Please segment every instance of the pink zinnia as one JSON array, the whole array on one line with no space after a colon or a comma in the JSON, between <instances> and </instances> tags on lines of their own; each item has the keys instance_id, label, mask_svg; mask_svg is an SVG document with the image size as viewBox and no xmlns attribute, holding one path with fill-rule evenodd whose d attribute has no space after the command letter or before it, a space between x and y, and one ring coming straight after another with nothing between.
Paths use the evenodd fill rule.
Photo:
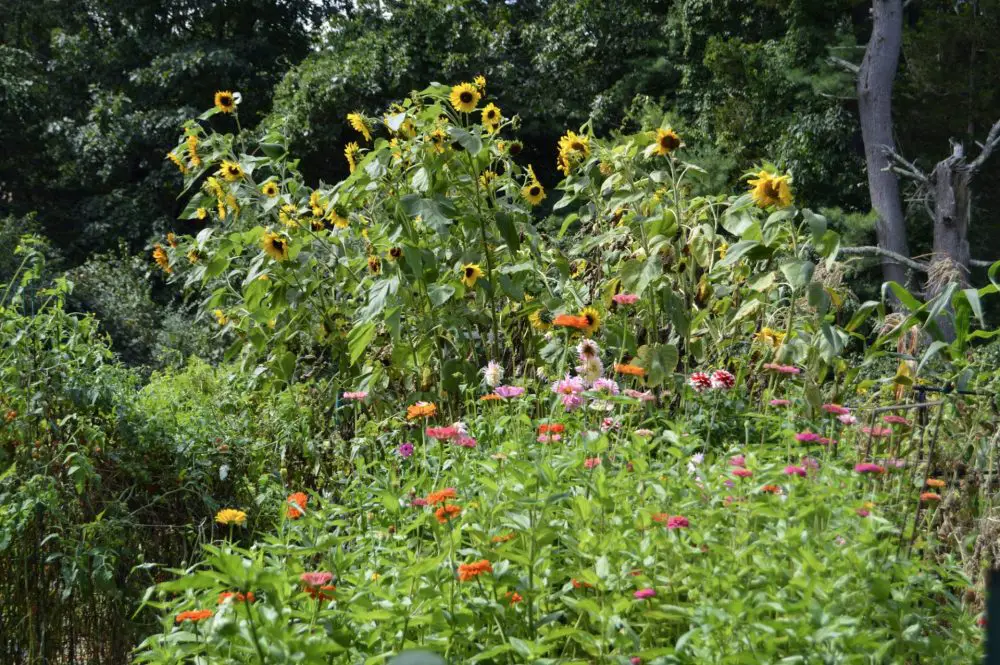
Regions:
<instances>
[{"instance_id":1,"label":"pink zinnia","mask_svg":"<svg viewBox=\"0 0 1000 665\"><path fill-rule=\"evenodd\" d=\"M611 395L619 395L619 386L614 380L603 378L597 378L592 385L592 390L596 392L605 392Z\"/></svg>"},{"instance_id":2,"label":"pink zinnia","mask_svg":"<svg viewBox=\"0 0 1000 665\"><path fill-rule=\"evenodd\" d=\"M791 405L791 401L786 399L770 399L770 405L778 407L779 406L783 407Z\"/></svg>"},{"instance_id":3,"label":"pink zinnia","mask_svg":"<svg viewBox=\"0 0 1000 665\"><path fill-rule=\"evenodd\" d=\"M733 388L735 384L735 376L727 370L720 369L713 372L710 379L712 388L729 390Z\"/></svg>"},{"instance_id":4,"label":"pink zinnia","mask_svg":"<svg viewBox=\"0 0 1000 665\"><path fill-rule=\"evenodd\" d=\"M905 418L900 416L894 415L887 415L882 418L884 423L891 424L908 425L909 421Z\"/></svg>"},{"instance_id":5,"label":"pink zinnia","mask_svg":"<svg viewBox=\"0 0 1000 665\"><path fill-rule=\"evenodd\" d=\"M454 442L456 445L467 448L475 448L477 444L476 439L470 436L462 434L458 436Z\"/></svg>"},{"instance_id":6,"label":"pink zinnia","mask_svg":"<svg viewBox=\"0 0 1000 665\"><path fill-rule=\"evenodd\" d=\"M882 473L885 471L884 467L877 464L871 463L860 463L855 465L854 470L859 473L865 474L866 473Z\"/></svg>"},{"instance_id":7,"label":"pink zinnia","mask_svg":"<svg viewBox=\"0 0 1000 665\"><path fill-rule=\"evenodd\" d=\"M860 508L855 511L857 515L863 518L869 517L870 513L868 510L862 508Z\"/></svg>"},{"instance_id":8,"label":"pink zinnia","mask_svg":"<svg viewBox=\"0 0 1000 665\"><path fill-rule=\"evenodd\" d=\"M568 373L565 378L558 381L553 384L552 388L555 393L563 395L575 395L584 392L585 388L583 380L578 377L571 377Z\"/></svg>"},{"instance_id":9,"label":"pink zinnia","mask_svg":"<svg viewBox=\"0 0 1000 665\"><path fill-rule=\"evenodd\" d=\"M342 396L345 399L359 401L364 400L369 394L365 391L358 391L354 392L344 392Z\"/></svg>"},{"instance_id":10,"label":"pink zinnia","mask_svg":"<svg viewBox=\"0 0 1000 665\"><path fill-rule=\"evenodd\" d=\"M774 363L768 363L763 365L764 369L775 371L781 374L792 375L800 374L801 370L795 366L785 365Z\"/></svg>"},{"instance_id":11,"label":"pink zinnia","mask_svg":"<svg viewBox=\"0 0 1000 665\"><path fill-rule=\"evenodd\" d=\"M400 445L397 450L399 455L403 458L407 458L411 456L414 451L414 447L412 443L407 442Z\"/></svg>"},{"instance_id":12,"label":"pink zinnia","mask_svg":"<svg viewBox=\"0 0 1000 665\"><path fill-rule=\"evenodd\" d=\"M612 430L616 430L620 428L620 424L614 418L607 417L602 420L601 431L605 433Z\"/></svg>"},{"instance_id":13,"label":"pink zinnia","mask_svg":"<svg viewBox=\"0 0 1000 665\"><path fill-rule=\"evenodd\" d=\"M746 478L750 477L754 474L750 469L742 468L737 468L733 470L733 475L742 478Z\"/></svg>"},{"instance_id":14,"label":"pink zinnia","mask_svg":"<svg viewBox=\"0 0 1000 665\"><path fill-rule=\"evenodd\" d=\"M697 392L702 392L708 389L712 386L712 381L708 374L701 372L696 372L691 374L688 380L689 385Z\"/></svg>"},{"instance_id":15,"label":"pink zinnia","mask_svg":"<svg viewBox=\"0 0 1000 665\"><path fill-rule=\"evenodd\" d=\"M838 421L845 425L849 426L857 424L858 420L854 415L848 413L837 416Z\"/></svg>"},{"instance_id":16,"label":"pink zinnia","mask_svg":"<svg viewBox=\"0 0 1000 665\"><path fill-rule=\"evenodd\" d=\"M585 468L592 469L596 467L602 463L599 457L594 457L592 458L587 458L584 463Z\"/></svg>"},{"instance_id":17,"label":"pink zinnia","mask_svg":"<svg viewBox=\"0 0 1000 665\"><path fill-rule=\"evenodd\" d=\"M440 440L449 440L458 437L460 433L456 427L452 426L446 426L444 427L427 427L425 430L425 434L429 437Z\"/></svg>"},{"instance_id":18,"label":"pink zinnia","mask_svg":"<svg viewBox=\"0 0 1000 665\"><path fill-rule=\"evenodd\" d=\"M561 400L566 412L570 412L582 406L583 400L579 395L571 394L563 394Z\"/></svg>"},{"instance_id":19,"label":"pink zinnia","mask_svg":"<svg viewBox=\"0 0 1000 665\"><path fill-rule=\"evenodd\" d=\"M495 388L494 392L502 398L507 399L521 397L525 392L525 388L516 386L510 386L502 385Z\"/></svg>"},{"instance_id":20,"label":"pink zinnia","mask_svg":"<svg viewBox=\"0 0 1000 665\"><path fill-rule=\"evenodd\" d=\"M736 467L745 467L746 463L744 455L740 454L734 456L729 459L729 465Z\"/></svg>"},{"instance_id":21,"label":"pink zinnia","mask_svg":"<svg viewBox=\"0 0 1000 665\"><path fill-rule=\"evenodd\" d=\"M410 506L414 507L423 507L429 505L426 499L420 497L412 499Z\"/></svg>"},{"instance_id":22,"label":"pink zinnia","mask_svg":"<svg viewBox=\"0 0 1000 665\"><path fill-rule=\"evenodd\" d=\"M320 587L328 583L332 580L333 576L331 572L320 571L322 572L307 572L300 575L300 581L311 587Z\"/></svg>"},{"instance_id":23,"label":"pink zinnia","mask_svg":"<svg viewBox=\"0 0 1000 665\"><path fill-rule=\"evenodd\" d=\"M789 465L784 468L784 473L787 475L797 475L804 478L807 474L807 470L803 467L794 465Z\"/></svg>"},{"instance_id":24,"label":"pink zinnia","mask_svg":"<svg viewBox=\"0 0 1000 665\"><path fill-rule=\"evenodd\" d=\"M624 391L625 395L634 399L637 399L643 402L650 402L656 399L650 391L640 391L629 388Z\"/></svg>"},{"instance_id":25,"label":"pink zinnia","mask_svg":"<svg viewBox=\"0 0 1000 665\"><path fill-rule=\"evenodd\" d=\"M559 434L540 434L537 438L537 442L547 444L560 441L562 436Z\"/></svg>"},{"instance_id":26,"label":"pink zinnia","mask_svg":"<svg viewBox=\"0 0 1000 665\"><path fill-rule=\"evenodd\" d=\"M646 589L641 589L634 592L634 597L641 600L651 598L656 596L656 592L655 589L649 588L644 588Z\"/></svg>"},{"instance_id":27,"label":"pink zinnia","mask_svg":"<svg viewBox=\"0 0 1000 665\"><path fill-rule=\"evenodd\" d=\"M798 433L795 436L796 441L803 443L812 443L819 442L823 437L816 433L807 431Z\"/></svg>"},{"instance_id":28,"label":"pink zinnia","mask_svg":"<svg viewBox=\"0 0 1000 665\"><path fill-rule=\"evenodd\" d=\"M841 405L832 403L826 403L828 404L823 404L821 408L828 413L834 415L845 415L850 413L850 409Z\"/></svg>"},{"instance_id":29,"label":"pink zinnia","mask_svg":"<svg viewBox=\"0 0 1000 665\"><path fill-rule=\"evenodd\" d=\"M666 524L666 528L670 529L689 528L689 520L682 516L672 516L668 518Z\"/></svg>"},{"instance_id":30,"label":"pink zinnia","mask_svg":"<svg viewBox=\"0 0 1000 665\"><path fill-rule=\"evenodd\" d=\"M883 428L877 426L873 427L866 426L861 428L864 434L869 434L876 438L888 437L892 435L892 430L889 428Z\"/></svg>"},{"instance_id":31,"label":"pink zinnia","mask_svg":"<svg viewBox=\"0 0 1000 665\"><path fill-rule=\"evenodd\" d=\"M819 461L813 458L805 455L802 459L802 463L804 467L815 469L819 469Z\"/></svg>"},{"instance_id":32,"label":"pink zinnia","mask_svg":"<svg viewBox=\"0 0 1000 665\"><path fill-rule=\"evenodd\" d=\"M616 304L623 305L631 305L637 302L640 297L636 294L620 293L613 296L613 300Z\"/></svg>"},{"instance_id":33,"label":"pink zinnia","mask_svg":"<svg viewBox=\"0 0 1000 665\"><path fill-rule=\"evenodd\" d=\"M634 657L630 658L630 664L633 665L641 665L642 661L643 660L639 657Z\"/></svg>"}]
</instances>

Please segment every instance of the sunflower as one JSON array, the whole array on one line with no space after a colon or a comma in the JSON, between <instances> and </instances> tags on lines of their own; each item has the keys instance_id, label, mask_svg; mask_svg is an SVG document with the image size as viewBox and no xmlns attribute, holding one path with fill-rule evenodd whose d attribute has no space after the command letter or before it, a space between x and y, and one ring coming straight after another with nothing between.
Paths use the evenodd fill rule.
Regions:
<instances>
[{"instance_id":1,"label":"sunflower","mask_svg":"<svg viewBox=\"0 0 1000 665\"><path fill-rule=\"evenodd\" d=\"M183 161L173 152L168 152L167 156L172 163L174 163L182 174L186 174L188 170Z\"/></svg>"},{"instance_id":2,"label":"sunflower","mask_svg":"<svg viewBox=\"0 0 1000 665\"><path fill-rule=\"evenodd\" d=\"M523 144L519 141L512 141L508 147L507 152L512 156L516 156L520 154L523 149Z\"/></svg>"},{"instance_id":3,"label":"sunflower","mask_svg":"<svg viewBox=\"0 0 1000 665\"><path fill-rule=\"evenodd\" d=\"M203 207L198 207L195 213L196 219L203 221L208 218L208 210Z\"/></svg>"},{"instance_id":4,"label":"sunflower","mask_svg":"<svg viewBox=\"0 0 1000 665\"><path fill-rule=\"evenodd\" d=\"M285 226L291 228L297 228L299 225L295 217L298 211L297 207L293 204L284 204L279 211L279 221Z\"/></svg>"},{"instance_id":5,"label":"sunflower","mask_svg":"<svg viewBox=\"0 0 1000 665\"><path fill-rule=\"evenodd\" d=\"M589 335L591 335L599 329L601 324L601 320L599 312L594 307L586 307L580 312L579 316L587 320L587 327L582 329Z\"/></svg>"},{"instance_id":6,"label":"sunflower","mask_svg":"<svg viewBox=\"0 0 1000 665\"><path fill-rule=\"evenodd\" d=\"M274 198L278 196L279 190L277 184L273 181L267 181L261 188L261 192L269 198Z\"/></svg>"},{"instance_id":7,"label":"sunflower","mask_svg":"<svg viewBox=\"0 0 1000 665\"><path fill-rule=\"evenodd\" d=\"M190 263L195 264L200 260L200 252L196 249L192 249L187 253L187 257Z\"/></svg>"},{"instance_id":8,"label":"sunflower","mask_svg":"<svg viewBox=\"0 0 1000 665\"><path fill-rule=\"evenodd\" d=\"M312 213L316 217L322 217L325 211L326 201L324 201L320 192L318 191L314 191L310 194L309 203Z\"/></svg>"},{"instance_id":9,"label":"sunflower","mask_svg":"<svg viewBox=\"0 0 1000 665\"><path fill-rule=\"evenodd\" d=\"M790 187L790 176L786 174L779 176L762 169L757 175L757 179L751 179L747 182L751 187L750 192L755 204L759 207L764 208L774 205L780 208L789 207L792 203L792 195Z\"/></svg>"},{"instance_id":10,"label":"sunflower","mask_svg":"<svg viewBox=\"0 0 1000 665\"><path fill-rule=\"evenodd\" d=\"M211 176L206 179L205 185L205 189L214 196L220 199L224 197L225 193L217 178Z\"/></svg>"},{"instance_id":11,"label":"sunflower","mask_svg":"<svg viewBox=\"0 0 1000 665\"><path fill-rule=\"evenodd\" d=\"M350 173L354 173L357 165L357 159L360 149L356 142L352 142L345 145L344 153L349 165Z\"/></svg>"},{"instance_id":12,"label":"sunflower","mask_svg":"<svg viewBox=\"0 0 1000 665\"><path fill-rule=\"evenodd\" d=\"M484 274L478 264L466 264L462 270L463 274L462 281L465 286L469 288L474 288L476 281Z\"/></svg>"},{"instance_id":13,"label":"sunflower","mask_svg":"<svg viewBox=\"0 0 1000 665\"><path fill-rule=\"evenodd\" d=\"M378 257L373 255L368 257L367 262L369 271L373 274L378 275L381 271L381 262Z\"/></svg>"},{"instance_id":14,"label":"sunflower","mask_svg":"<svg viewBox=\"0 0 1000 665\"><path fill-rule=\"evenodd\" d=\"M366 120L362 114L358 112L354 112L347 115L347 120L354 130L363 135L366 141L370 142L372 139L371 131Z\"/></svg>"},{"instance_id":15,"label":"sunflower","mask_svg":"<svg viewBox=\"0 0 1000 665\"><path fill-rule=\"evenodd\" d=\"M655 143L653 147L653 152L658 155L663 156L667 156L681 146L681 138L670 128L665 129L661 128L657 130Z\"/></svg>"},{"instance_id":16,"label":"sunflower","mask_svg":"<svg viewBox=\"0 0 1000 665\"><path fill-rule=\"evenodd\" d=\"M429 136L433 150L437 153L444 153L447 146L447 134L440 128L433 131Z\"/></svg>"},{"instance_id":17,"label":"sunflower","mask_svg":"<svg viewBox=\"0 0 1000 665\"><path fill-rule=\"evenodd\" d=\"M543 332L548 331L552 325L552 315L548 310L542 309L537 309L529 315L529 321L532 327Z\"/></svg>"},{"instance_id":18,"label":"sunflower","mask_svg":"<svg viewBox=\"0 0 1000 665\"><path fill-rule=\"evenodd\" d=\"M472 84L464 82L452 87L450 95L450 102L454 109L461 112L468 113L472 112L476 107L481 97L479 90Z\"/></svg>"},{"instance_id":19,"label":"sunflower","mask_svg":"<svg viewBox=\"0 0 1000 665\"><path fill-rule=\"evenodd\" d=\"M188 148L188 151L191 162L194 167L198 167L203 163L197 151L199 140L194 134L189 134L186 140Z\"/></svg>"},{"instance_id":20,"label":"sunflower","mask_svg":"<svg viewBox=\"0 0 1000 665\"><path fill-rule=\"evenodd\" d=\"M226 181L233 182L237 181L243 178L244 172L239 163L226 160L224 159L218 172L219 175L223 176Z\"/></svg>"},{"instance_id":21,"label":"sunflower","mask_svg":"<svg viewBox=\"0 0 1000 665\"><path fill-rule=\"evenodd\" d=\"M481 91L481 92L485 90L486 84L486 78L481 75L477 75L474 79L474 83L477 89Z\"/></svg>"},{"instance_id":22,"label":"sunflower","mask_svg":"<svg viewBox=\"0 0 1000 665\"><path fill-rule=\"evenodd\" d=\"M166 239L171 248L175 248L178 246L178 242L176 236L173 232L167 232Z\"/></svg>"},{"instance_id":23,"label":"sunflower","mask_svg":"<svg viewBox=\"0 0 1000 665\"><path fill-rule=\"evenodd\" d=\"M340 229L347 228L349 224L346 214L341 214L335 206L329 213L328 217L333 226Z\"/></svg>"},{"instance_id":24,"label":"sunflower","mask_svg":"<svg viewBox=\"0 0 1000 665\"><path fill-rule=\"evenodd\" d=\"M230 91L219 91L215 93L214 102L215 107L219 112L226 113L232 113L236 112L236 102L234 94Z\"/></svg>"},{"instance_id":25,"label":"sunflower","mask_svg":"<svg viewBox=\"0 0 1000 665\"><path fill-rule=\"evenodd\" d=\"M567 130L566 134L561 137L558 143L558 148L560 152L576 155L586 159L590 154L590 146L589 144L590 138L587 136L578 135L571 130Z\"/></svg>"},{"instance_id":26,"label":"sunflower","mask_svg":"<svg viewBox=\"0 0 1000 665\"><path fill-rule=\"evenodd\" d=\"M221 309L215 309L213 313L219 326L224 326L228 324L229 319Z\"/></svg>"},{"instance_id":27,"label":"sunflower","mask_svg":"<svg viewBox=\"0 0 1000 665\"><path fill-rule=\"evenodd\" d=\"M482 110L481 118L483 126L491 133L493 133L497 131L502 120L503 119L501 111L495 104L491 103Z\"/></svg>"},{"instance_id":28,"label":"sunflower","mask_svg":"<svg viewBox=\"0 0 1000 665\"><path fill-rule=\"evenodd\" d=\"M284 261L288 259L288 241L276 233L268 231L262 237L262 244L264 251L276 261Z\"/></svg>"},{"instance_id":29,"label":"sunflower","mask_svg":"<svg viewBox=\"0 0 1000 665\"><path fill-rule=\"evenodd\" d=\"M480 175L479 182L483 188L488 190L492 189L493 182L496 178L497 174L491 170L486 170Z\"/></svg>"},{"instance_id":30,"label":"sunflower","mask_svg":"<svg viewBox=\"0 0 1000 665\"><path fill-rule=\"evenodd\" d=\"M388 259L394 262L400 259L403 255L403 251L399 246L395 246L390 248L387 254Z\"/></svg>"},{"instance_id":31,"label":"sunflower","mask_svg":"<svg viewBox=\"0 0 1000 665\"><path fill-rule=\"evenodd\" d=\"M154 260L159 266L163 270L170 275L173 271L170 265L169 257L160 244L154 245L153 256Z\"/></svg>"},{"instance_id":32,"label":"sunflower","mask_svg":"<svg viewBox=\"0 0 1000 665\"><path fill-rule=\"evenodd\" d=\"M528 173L529 179L522 188L521 192L525 199L533 206L539 205L546 195L544 189L538 181L532 167L528 166Z\"/></svg>"}]
</instances>

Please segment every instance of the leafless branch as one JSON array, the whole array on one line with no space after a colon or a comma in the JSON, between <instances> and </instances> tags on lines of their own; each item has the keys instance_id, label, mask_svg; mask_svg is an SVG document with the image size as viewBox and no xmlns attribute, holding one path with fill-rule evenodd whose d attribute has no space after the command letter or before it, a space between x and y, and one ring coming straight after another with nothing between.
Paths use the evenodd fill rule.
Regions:
<instances>
[{"instance_id":1,"label":"leafless branch","mask_svg":"<svg viewBox=\"0 0 1000 665\"><path fill-rule=\"evenodd\" d=\"M836 56L831 56L827 59L829 63L840 67L855 75L859 74L860 67L857 65L851 62Z\"/></svg>"},{"instance_id":2,"label":"leafless branch","mask_svg":"<svg viewBox=\"0 0 1000 665\"><path fill-rule=\"evenodd\" d=\"M838 252L843 255L854 256L878 256L890 259L913 270L926 273L928 269L927 265L886 249L875 246L862 246L860 247L841 247Z\"/></svg>"},{"instance_id":3,"label":"leafless branch","mask_svg":"<svg viewBox=\"0 0 1000 665\"><path fill-rule=\"evenodd\" d=\"M968 165L968 171L975 172L979 170L990 156L994 149L1000 145L1000 119L991 128L984 144L977 143L981 149L979 156Z\"/></svg>"},{"instance_id":4,"label":"leafless branch","mask_svg":"<svg viewBox=\"0 0 1000 665\"><path fill-rule=\"evenodd\" d=\"M914 164L907 160L897 153L890 146L882 146L883 153L890 162L890 168L898 173L912 178L924 185L929 185L930 180L928 176Z\"/></svg>"},{"instance_id":5,"label":"leafless branch","mask_svg":"<svg viewBox=\"0 0 1000 665\"><path fill-rule=\"evenodd\" d=\"M969 260L970 266L975 267L983 267L987 268L992 266L996 261L991 261L971 259Z\"/></svg>"}]
</instances>

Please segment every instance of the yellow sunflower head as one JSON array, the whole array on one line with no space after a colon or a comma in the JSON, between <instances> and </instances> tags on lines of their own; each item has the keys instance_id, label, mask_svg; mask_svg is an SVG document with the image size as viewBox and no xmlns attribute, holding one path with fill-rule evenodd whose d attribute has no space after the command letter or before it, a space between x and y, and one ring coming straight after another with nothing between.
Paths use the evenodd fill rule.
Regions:
<instances>
[{"instance_id":1,"label":"yellow sunflower head","mask_svg":"<svg viewBox=\"0 0 1000 665\"><path fill-rule=\"evenodd\" d=\"M281 236L273 232L267 231L262 238L262 246L264 250L273 260L281 262L288 259L288 241Z\"/></svg>"},{"instance_id":2,"label":"yellow sunflower head","mask_svg":"<svg viewBox=\"0 0 1000 665\"><path fill-rule=\"evenodd\" d=\"M479 180L480 184L484 189L489 190L492 188L497 175L494 171L490 170L485 170L480 176Z\"/></svg>"},{"instance_id":3,"label":"yellow sunflower head","mask_svg":"<svg viewBox=\"0 0 1000 665\"><path fill-rule=\"evenodd\" d=\"M475 109L481 97L481 94L475 85L465 82L452 87L450 95L450 102L455 110L465 113L470 113Z\"/></svg>"},{"instance_id":4,"label":"yellow sunflower head","mask_svg":"<svg viewBox=\"0 0 1000 665\"><path fill-rule=\"evenodd\" d=\"M190 263L194 264L198 262L201 258L200 253L197 249L192 249L187 253L187 257Z\"/></svg>"},{"instance_id":5,"label":"yellow sunflower head","mask_svg":"<svg viewBox=\"0 0 1000 665\"><path fill-rule=\"evenodd\" d=\"M592 307L586 307L580 312L579 316L587 320L587 326L582 329L587 335L592 335L600 328L601 322L600 312Z\"/></svg>"},{"instance_id":6,"label":"yellow sunflower head","mask_svg":"<svg viewBox=\"0 0 1000 665\"><path fill-rule=\"evenodd\" d=\"M400 259L403 255L403 251L399 246L394 246L390 248L387 254L389 260L394 262Z\"/></svg>"},{"instance_id":7,"label":"yellow sunflower head","mask_svg":"<svg viewBox=\"0 0 1000 665\"><path fill-rule=\"evenodd\" d=\"M200 221L205 221L208 217L208 210L203 207L198 207L195 214L197 219Z\"/></svg>"},{"instance_id":8,"label":"yellow sunflower head","mask_svg":"<svg viewBox=\"0 0 1000 665\"><path fill-rule=\"evenodd\" d=\"M175 165L182 174L186 174L188 170L186 166L179 156L172 152L168 152L167 155L168 159Z\"/></svg>"},{"instance_id":9,"label":"yellow sunflower head","mask_svg":"<svg viewBox=\"0 0 1000 665\"><path fill-rule=\"evenodd\" d=\"M341 211L335 206L331 210L328 216L331 223L337 228L342 229L348 227L349 223L345 212Z\"/></svg>"},{"instance_id":10,"label":"yellow sunflower head","mask_svg":"<svg viewBox=\"0 0 1000 665\"><path fill-rule=\"evenodd\" d=\"M214 105L217 110L223 113L235 113L237 108L235 95L230 91L219 91L215 93L214 100Z\"/></svg>"},{"instance_id":11,"label":"yellow sunflower head","mask_svg":"<svg viewBox=\"0 0 1000 665\"><path fill-rule=\"evenodd\" d=\"M481 92L485 91L486 83L486 78L482 75L477 75L474 79L474 83L477 89Z\"/></svg>"},{"instance_id":12,"label":"yellow sunflower head","mask_svg":"<svg viewBox=\"0 0 1000 665\"><path fill-rule=\"evenodd\" d=\"M532 167L528 166L528 180L522 188L521 192L524 197L532 206L536 206L542 202L546 195L544 189L538 181Z\"/></svg>"},{"instance_id":13,"label":"yellow sunflower head","mask_svg":"<svg viewBox=\"0 0 1000 665\"><path fill-rule=\"evenodd\" d=\"M444 153L447 146L447 135L441 128L433 130L429 137L431 147L435 153Z\"/></svg>"},{"instance_id":14,"label":"yellow sunflower head","mask_svg":"<svg viewBox=\"0 0 1000 665\"><path fill-rule=\"evenodd\" d=\"M495 104L490 103L482 110L481 117L483 126L491 133L496 132L499 128L499 126L503 119L501 111Z\"/></svg>"},{"instance_id":15,"label":"yellow sunflower head","mask_svg":"<svg viewBox=\"0 0 1000 665\"><path fill-rule=\"evenodd\" d=\"M478 264L466 264L462 269L462 281L465 286L469 288L473 288L476 282L483 274L481 268Z\"/></svg>"},{"instance_id":16,"label":"yellow sunflower head","mask_svg":"<svg viewBox=\"0 0 1000 665\"><path fill-rule=\"evenodd\" d=\"M545 309L537 309L529 315L529 321L532 327L542 332L548 331L551 327L553 318L550 312Z\"/></svg>"},{"instance_id":17,"label":"yellow sunflower head","mask_svg":"<svg viewBox=\"0 0 1000 665\"><path fill-rule=\"evenodd\" d=\"M169 257L161 245L158 244L154 245L153 256L154 260L163 271L170 274L174 271L170 265Z\"/></svg>"},{"instance_id":18,"label":"yellow sunflower head","mask_svg":"<svg viewBox=\"0 0 1000 665\"><path fill-rule=\"evenodd\" d=\"M237 181L243 178L244 172L239 163L227 160L224 159L218 172L226 181L233 182Z\"/></svg>"},{"instance_id":19,"label":"yellow sunflower head","mask_svg":"<svg viewBox=\"0 0 1000 665\"><path fill-rule=\"evenodd\" d=\"M590 154L590 137L582 135L578 135L571 130L567 130L566 134L561 137L558 143L558 147L559 151L578 158L587 158Z\"/></svg>"},{"instance_id":20,"label":"yellow sunflower head","mask_svg":"<svg viewBox=\"0 0 1000 665\"><path fill-rule=\"evenodd\" d=\"M789 207L793 200L790 184L790 176L786 174L778 176L762 169L755 179L748 180L751 196L757 206L763 208L773 205L780 208Z\"/></svg>"},{"instance_id":21,"label":"yellow sunflower head","mask_svg":"<svg viewBox=\"0 0 1000 665\"><path fill-rule=\"evenodd\" d=\"M354 130L363 135L366 141L370 142L372 139L371 131L367 121L362 114L358 112L347 114L347 119Z\"/></svg>"},{"instance_id":22,"label":"yellow sunflower head","mask_svg":"<svg viewBox=\"0 0 1000 665\"><path fill-rule=\"evenodd\" d=\"M262 193L269 198L274 198L278 196L279 190L277 184L273 181L268 181L262 185L261 190Z\"/></svg>"},{"instance_id":23,"label":"yellow sunflower head","mask_svg":"<svg viewBox=\"0 0 1000 665\"><path fill-rule=\"evenodd\" d=\"M655 143L653 147L655 154L662 156L666 156L670 154L681 146L681 138L671 128L661 128L657 130Z\"/></svg>"},{"instance_id":24,"label":"yellow sunflower head","mask_svg":"<svg viewBox=\"0 0 1000 665\"><path fill-rule=\"evenodd\" d=\"M349 165L350 173L354 173L357 165L357 159L360 149L356 142L352 142L345 145L344 153Z\"/></svg>"},{"instance_id":25,"label":"yellow sunflower head","mask_svg":"<svg viewBox=\"0 0 1000 665\"><path fill-rule=\"evenodd\" d=\"M373 274L378 275L381 271L381 263L380 259L376 256L373 255L368 257L367 262L369 271Z\"/></svg>"}]
</instances>

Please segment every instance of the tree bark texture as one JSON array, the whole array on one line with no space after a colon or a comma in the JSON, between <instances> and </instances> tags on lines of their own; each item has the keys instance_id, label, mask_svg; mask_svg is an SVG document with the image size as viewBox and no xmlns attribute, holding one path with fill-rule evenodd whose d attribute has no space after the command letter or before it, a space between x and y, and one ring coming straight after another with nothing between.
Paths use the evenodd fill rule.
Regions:
<instances>
[{"instance_id":1,"label":"tree bark texture","mask_svg":"<svg viewBox=\"0 0 1000 665\"><path fill-rule=\"evenodd\" d=\"M898 64L902 40L902 0L872 0L872 31L859 72L857 87L860 121L864 145L871 203L877 215L876 232L879 247L904 256L909 256L905 222L896 174L890 169L886 149L895 150L893 135L891 108L893 85ZM882 266L884 280L906 284L906 268L887 257L883 257Z\"/></svg>"},{"instance_id":2,"label":"tree bark texture","mask_svg":"<svg viewBox=\"0 0 1000 665\"><path fill-rule=\"evenodd\" d=\"M968 285L970 258L970 250L968 236L971 196L971 182L972 174L964 158L953 156L941 161L936 165L931 178L934 190L935 218L933 233L933 259L948 257L962 269L960 279L963 287Z\"/></svg>"}]
</instances>

